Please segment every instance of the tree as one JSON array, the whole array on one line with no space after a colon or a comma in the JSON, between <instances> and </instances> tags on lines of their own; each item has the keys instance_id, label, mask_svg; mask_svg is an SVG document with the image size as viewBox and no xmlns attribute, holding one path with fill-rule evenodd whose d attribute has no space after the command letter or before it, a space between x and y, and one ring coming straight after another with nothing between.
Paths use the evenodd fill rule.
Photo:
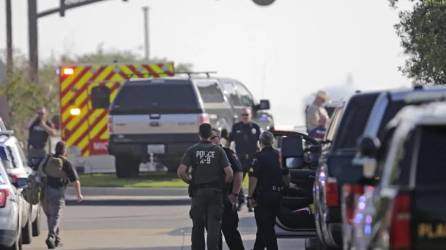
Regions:
<instances>
[{"instance_id":1,"label":"tree","mask_svg":"<svg viewBox=\"0 0 446 250\"><path fill-rule=\"evenodd\" d=\"M60 61L65 64L67 63L80 64L99 64L122 63L138 63L140 64L147 63L144 58L130 51L125 51L111 50L104 52L104 50L100 44L95 52L73 57L63 56ZM175 71L179 72L192 71L193 66L189 63L175 63ZM162 63L171 62L171 60L164 58L155 58L157 57L151 59L149 63L153 62L156 63Z\"/></svg>"},{"instance_id":2,"label":"tree","mask_svg":"<svg viewBox=\"0 0 446 250\"><path fill-rule=\"evenodd\" d=\"M446 84L446 1L442 0L430 0L428 1L414 1L413 9L400 12L400 23L395 26L397 33L401 39L401 43L405 53L408 57L404 66L399 68L403 73L414 80L417 84ZM391 5L395 7L398 0L390 0Z\"/></svg>"}]
</instances>

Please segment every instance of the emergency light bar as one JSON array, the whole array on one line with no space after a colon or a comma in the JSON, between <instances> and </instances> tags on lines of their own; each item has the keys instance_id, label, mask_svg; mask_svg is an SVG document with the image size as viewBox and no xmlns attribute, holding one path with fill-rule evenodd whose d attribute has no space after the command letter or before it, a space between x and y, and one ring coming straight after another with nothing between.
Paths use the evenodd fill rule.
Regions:
<instances>
[{"instance_id":1,"label":"emergency light bar","mask_svg":"<svg viewBox=\"0 0 446 250\"><path fill-rule=\"evenodd\" d=\"M193 72L189 72L185 71L187 72L175 72L175 74L187 74L190 79L192 75L199 75L204 74L209 78L210 78L210 74L217 74L217 72L215 71L203 71Z\"/></svg>"},{"instance_id":2,"label":"emergency light bar","mask_svg":"<svg viewBox=\"0 0 446 250\"><path fill-rule=\"evenodd\" d=\"M420 103L430 101L434 102L435 101L446 101L446 93L442 92L416 92L412 94L410 94L403 100L407 103Z\"/></svg>"}]
</instances>

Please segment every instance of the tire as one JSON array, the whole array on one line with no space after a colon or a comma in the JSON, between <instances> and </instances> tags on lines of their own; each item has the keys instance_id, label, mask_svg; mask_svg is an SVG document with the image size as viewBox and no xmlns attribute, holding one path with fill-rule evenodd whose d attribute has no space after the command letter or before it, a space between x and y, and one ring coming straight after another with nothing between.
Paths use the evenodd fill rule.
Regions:
<instances>
[{"instance_id":1,"label":"tire","mask_svg":"<svg viewBox=\"0 0 446 250\"><path fill-rule=\"evenodd\" d=\"M340 250L337 248L333 248L326 246L320 241L318 237L312 237L314 238L309 238L305 239L305 250Z\"/></svg>"},{"instance_id":2,"label":"tire","mask_svg":"<svg viewBox=\"0 0 446 250\"><path fill-rule=\"evenodd\" d=\"M10 247L9 248L5 248L5 249L10 250L22 250L22 236L21 231L20 229L19 236L17 238L16 242Z\"/></svg>"},{"instance_id":3,"label":"tire","mask_svg":"<svg viewBox=\"0 0 446 250\"><path fill-rule=\"evenodd\" d=\"M33 221L32 226L32 236L35 237L39 236L41 233L41 216L42 210L41 212L40 204L37 211L37 215L35 220Z\"/></svg>"},{"instance_id":4,"label":"tire","mask_svg":"<svg viewBox=\"0 0 446 250\"><path fill-rule=\"evenodd\" d=\"M313 237L315 238L306 238L305 241L305 250L322 250L321 248L322 244L321 243L317 237Z\"/></svg>"},{"instance_id":5,"label":"tire","mask_svg":"<svg viewBox=\"0 0 446 250\"><path fill-rule=\"evenodd\" d=\"M21 238L21 242L24 244L31 244L32 240L32 223L29 219L28 221L24 227L22 229Z\"/></svg>"},{"instance_id":6,"label":"tire","mask_svg":"<svg viewBox=\"0 0 446 250\"><path fill-rule=\"evenodd\" d=\"M178 167L179 161L180 160L170 158L166 158L161 161L167 168L169 173L176 173Z\"/></svg>"},{"instance_id":7,"label":"tire","mask_svg":"<svg viewBox=\"0 0 446 250\"><path fill-rule=\"evenodd\" d=\"M115 159L116 174L117 178L122 178L137 177L139 174L139 164L140 162L136 160L129 157L123 156L116 156Z\"/></svg>"}]
</instances>

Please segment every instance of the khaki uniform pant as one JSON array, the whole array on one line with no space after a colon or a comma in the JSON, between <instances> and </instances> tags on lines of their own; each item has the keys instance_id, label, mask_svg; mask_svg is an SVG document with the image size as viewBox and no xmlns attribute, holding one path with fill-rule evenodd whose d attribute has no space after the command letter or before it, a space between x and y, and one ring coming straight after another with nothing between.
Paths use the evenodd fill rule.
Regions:
<instances>
[{"instance_id":1,"label":"khaki uniform pant","mask_svg":"<svg viewBox=\"0 0 446 250\"><path fill-rule=\"evenodd\" d=\"M43 199L42 204L43 209L47 217L48 229L48 237L54 240L59 240L59 231L60 231L59 227L62 214L63 207L65 206L64 188L54 188L47 186L44 195Z\"/></svg>"}]
</instances>

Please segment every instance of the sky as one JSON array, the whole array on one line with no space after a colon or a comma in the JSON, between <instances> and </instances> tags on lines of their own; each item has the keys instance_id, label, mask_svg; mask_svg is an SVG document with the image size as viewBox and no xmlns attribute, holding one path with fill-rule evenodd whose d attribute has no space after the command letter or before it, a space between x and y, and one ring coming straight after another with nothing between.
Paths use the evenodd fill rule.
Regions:
<instances>
[{"instance_id":1,"label":"sky","mask_svg":"<svg viewBox=\"0 0 446 250\"><path fill-rule=\"evenodd\" d=\"M405 59L394 26L398 21L398 12L389 6L388 0L278 0L270 7L259 7L250 0L129 0L125 2L118 0L111 0L67 11L64 19L57 14L39 19L39 51L41 61L62 54L77 55L95 51L101 46L106 50L129 50L144 56L143 6L150 6L150 52L152 57L165 57L177 63L183 62L192 63L196 71L217 71L218 75L238 79L246 85L258 99L269 99L277 125L304 125L304 101L320 89L327 89L333 100L337 100L358 90L362 91L410 86L410 81L398 71L398 67L403 65ZM13 29L14 48L27 55L27 0L13 0ZM0 1L0 52L4 53L6 45L5 12L5 1ZM37 0L39 11L57 7L59 0Z\"/></svg>"}]
</instances>

